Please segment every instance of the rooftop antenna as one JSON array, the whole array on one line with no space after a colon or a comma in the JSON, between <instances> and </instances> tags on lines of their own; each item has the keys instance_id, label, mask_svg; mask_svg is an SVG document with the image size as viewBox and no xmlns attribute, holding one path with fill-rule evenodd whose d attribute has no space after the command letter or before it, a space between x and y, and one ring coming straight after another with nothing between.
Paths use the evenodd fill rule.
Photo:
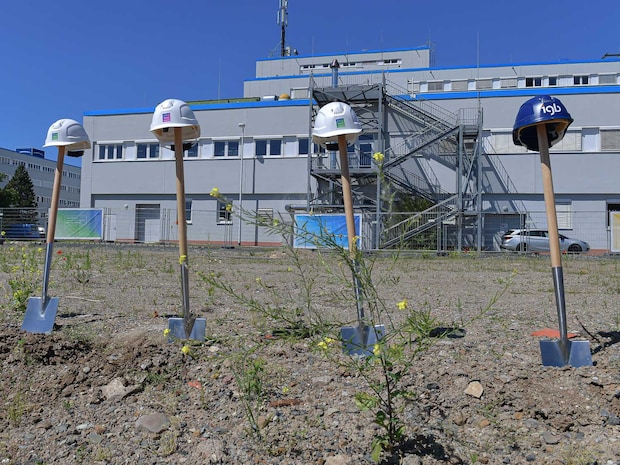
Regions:
<instances>
[{"instance_id":1,"label":"rooftop antenna","mask_svg":"<svg viewBox=\"0 0 620 465\"><path fill-rule=\"evenodd\" d=\"M284 57L289 55L286 46L286 29L288 22L288 0L279 0L279 8L277 18L277 22L281 27L281 39L280 43L281 49L281 56Z\"/></svg>"}]
</instances>

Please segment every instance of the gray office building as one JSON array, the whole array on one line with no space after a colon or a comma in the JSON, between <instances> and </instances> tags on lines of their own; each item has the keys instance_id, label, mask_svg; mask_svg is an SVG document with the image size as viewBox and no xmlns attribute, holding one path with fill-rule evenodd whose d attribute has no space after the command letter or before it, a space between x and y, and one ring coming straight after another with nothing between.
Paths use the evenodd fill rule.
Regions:
<instances>
[{"instance_id":1,"label":"gray office building","mask_svg":"<svg viewBox=\"0 0 620 465\"><path fill-rule=\"evenodd\" d=\"M57 165L56 161L45 158L45 151L31 148L12 150L0 148L0 172L8 175L0 185L4 187L14 174L18 166L24 166L32 181L37 204L37 215L41 226L46 226L48 214L51 204L54 179ZM61 189L59 193L59 208L78 208L80 204L80 194L81 172L80 167L64 163L62 175ZM14 214L11 209L4 209L2 216L4 223L11 222L11 218Z\"/></svg>"},{"instance_id":2,"label":"gray office building","mask_svg":"<svg viewBox=\"0 0 620 465\"><path fill-rule=\"evenodd\" d=\"M615 252L620 239L615 237L614 211L620 211L620 190L615 180L615 169L620 167L619 60L614 57L589 61L560 61L556 63L513 63L488 66L441 68L432 66L432 49L425 47L315 56L288 56L258 60L255 77L244 82L244 97L227 100L189 102L201 127L201 137L184 154L188 241L198 243L276 244L281 241L242 216L292 221L295 214L343 214L338 154L313 144L310 137L314 117L321 106L336 99L352 105L364 129L356 143L349 147L349 162L355 211L362 215L363 246L368 249L397 247L486 250L497 250L501 234L511 227L546 228L546 221L539 155L513 143L512 130L519 107L535 95L550 95L561 100L574 120L562 141L550 149L560 233L588 241L593 250ZM83 156L80 207L104 209L104 233L107 240L137 242L175 241L176 237L175 166L173 150L159 145L149 128L157 101L152 107L86 111L83 124L94 146ZM226 211L226 204L209 195L214 186L233 206L234 215ZM383 154L382 170L372 158L377 151ZM414 199L424 208L410 208ZM161 100L183 96L165 95Z\"/></svg>"}]
</instances>

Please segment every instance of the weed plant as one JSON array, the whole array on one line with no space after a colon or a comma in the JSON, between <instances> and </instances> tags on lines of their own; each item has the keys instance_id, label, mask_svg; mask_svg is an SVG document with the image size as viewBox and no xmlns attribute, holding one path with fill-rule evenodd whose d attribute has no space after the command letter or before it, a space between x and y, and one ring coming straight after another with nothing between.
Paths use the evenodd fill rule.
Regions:
<instances>
[{"instance_id":1,"label":"weed plant","mask_svg":"<svg viewBox=\"0 0 620 465\"><path fill-rule=\"evenodd\" d=\"M312 338L312 347L330 361L349 372L356 373L366 386L354 395L356 406L362 411L371 413L374 422L379 428L370 445L372 459L378 463L384 460L392 460L411 447L412 436L408 435L403 413L406 405L416 400L416 393L408 387L407 381L417 359L436 341L462 329L443 324L435 318L429 308L410 308L406 296L402 296L395 309L388 306L381 294L381 287L389 282L398 284L398 277L388 273L378 280L374 278L375 259L356 248L351 251L339 245L338 238L321 227L318 234L310 234L302 228L295 230L281 218L269 221L257 216L253 221L271 232L289 239L293 233L304 242L315 246L322 267L321 271L332 283L338 282L344 290L338 303L343 308L350 308L353 315L357 312L358 318L345 322L331 322L323 320L315 302L317 270L308 271L306 261L301 259L299 249L293 248L291 240L284 240L284 250L290 259L295 270L293 274L300 282L302 291L293 300L289 294L286 299L276 296L271 300L262 300L239 291L219 271L212 269L198 274L210 288L225 293L237 302L276 326L295 329L288 335L297 338ZM385 327L385 331L371 347L360 347L350 351L352 341L345 340L338 328L345 324L359 326L368 330ZM259 374L250 358L243 357L245 365L236 368L236 377L247 400L252 398L249 381ZM510 285L509 278L500 290L474 319L480 318L489 311ZM258 430L251 409L246 405L247 415L253 429ZM273 305L273 302L304 302L292 307ZM219 200L231 204L214 189L210 193ZM250 212L243 212L244 221L253 218ZM399 256L397 252L392 258L392 267L398 262ZM268 285L259 279L258 284L268 290Z\"/></svg>"},{"instance_id":2,"label":"weed plant","mask_svg":"<svg viewBox=\"0 0 620 465\"><path fill-rule=\"evenodd\" d=\"M10 246L7 253L2 253L0 260L0 264L1 270L10 275L7 281L8 289L5 288L5 293L10 309L20 312L25 312L27 306L28 298L35 295L36 292L41 290L42 285L41 280L42 273L41 268L41 260L44 255L42 247L20 246Z\"/></svg>"}]
</instances>

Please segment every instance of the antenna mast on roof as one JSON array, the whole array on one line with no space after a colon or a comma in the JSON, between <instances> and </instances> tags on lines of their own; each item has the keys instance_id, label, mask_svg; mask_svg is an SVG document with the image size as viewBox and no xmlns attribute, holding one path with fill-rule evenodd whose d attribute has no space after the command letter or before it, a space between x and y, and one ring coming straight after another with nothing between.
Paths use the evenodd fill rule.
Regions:
<instances>
[{"instance_id":1,"label":"antenna mast on roof","mask_svg":"<svg viewBox=\"0 0 620 465\"><path fill-rule=\"evenodd\" d=\"M289 55L288 51L286 47L286 29L288 21L288 0L280 0L279 5L280 7L278 11L277 22L281 27L281 40L280 44L281 48L281 56L283 57Z\"/></svg>"}]
</instances>

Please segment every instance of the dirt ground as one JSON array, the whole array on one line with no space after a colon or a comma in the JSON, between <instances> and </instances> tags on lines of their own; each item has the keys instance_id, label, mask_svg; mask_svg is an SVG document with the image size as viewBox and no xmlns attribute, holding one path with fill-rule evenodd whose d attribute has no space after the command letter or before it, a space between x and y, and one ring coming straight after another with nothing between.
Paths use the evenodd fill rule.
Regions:
<instances>
[{"instance_id":1,"label":"dirt ground","mask_svg":"<svg viewBox=\"0 0 620 465\"><path fill-rule=\"evenodd\" d=\"M284 249L254 249L190 248L190 305L197 316L206 320L206 341L172 341L164 334L170 319L182 313L178 250L173 247L56 244L48 294L59 297L59 308L51 335L22 332L24 295L41 295L43 244L6 243L0 247L1 298L0 303L0 464L293 464L344 465L371 464L372 441L382 432L372 411L361 411L355 395L372 391L357 358L343 353L337 341L341 327L356 322L356 302L347 269L337 257L306 250L293 256ZM590 345L594 365L579 368L542 366L538 330L558 328L549 256L454 254L439 256L429 253L396 256L389 254L366 257L382 308L379 312L386 335L395 336L412 309L431 316L436 327L459 329L446 337L430 333L424 348L417 339L402 347L415 358L399 380L399 387L408 393L395 403L407 439L398 450L381 455L382 463L423 464L620 464L620 261L614 256L563 256L563 263L568 329ZM304 326L311 321L321 321L321 326ZM227 286L213 286L213 279Z\"/></svg>"}]
</instances>

